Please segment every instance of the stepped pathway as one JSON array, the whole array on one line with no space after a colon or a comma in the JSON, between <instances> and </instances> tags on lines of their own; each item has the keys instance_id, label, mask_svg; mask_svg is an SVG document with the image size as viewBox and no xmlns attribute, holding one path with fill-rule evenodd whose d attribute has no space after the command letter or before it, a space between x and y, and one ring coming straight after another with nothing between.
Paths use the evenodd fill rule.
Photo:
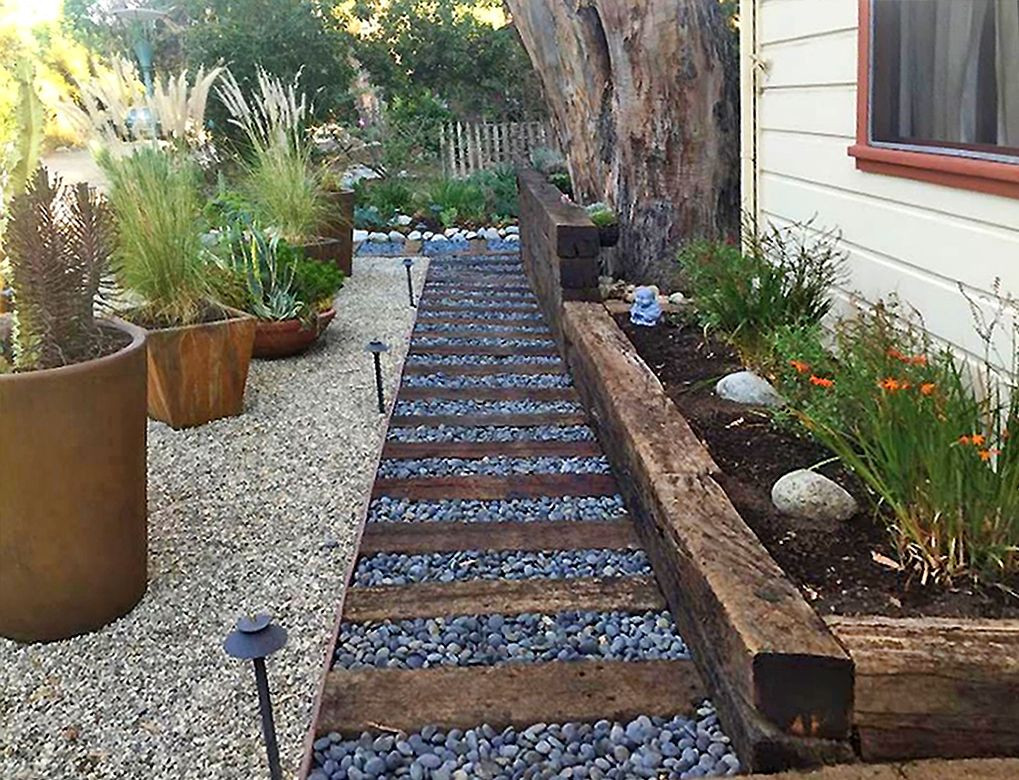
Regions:
<instances>
[{"instance_id":1,"label":"stepped pathway","mask_svg":"<svg viewBox=\"0 0 1019 780\"><path fill-rule=\"evenodd\" d=\"M312 780L393 777L445 780L476 778L686 778L737 774L739 766L674 625L583 408L515 254L449 254L432 259L350 586L318 713L311 774Z\"/></svg>"}]
</instances>

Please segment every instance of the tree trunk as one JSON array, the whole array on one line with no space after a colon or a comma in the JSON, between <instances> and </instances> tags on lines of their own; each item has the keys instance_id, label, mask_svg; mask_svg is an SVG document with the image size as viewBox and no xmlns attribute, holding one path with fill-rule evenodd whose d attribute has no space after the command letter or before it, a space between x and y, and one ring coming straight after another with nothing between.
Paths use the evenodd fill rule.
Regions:
<instances>
[{"instance_id":1,"label":"tree trunk","mask_svg":"<svg viewBox=\"0 0 1019 780\"><path fill-rule=\"evenodd\" d=\"M577 199L586 202L605 200L618 211L623 232L617 249L609 255L607 271L638 281L665 281L672 275L677 245L692 237L730 237L738 233L739 211L738 42L716 0L505 0L540 79L556 131L567 157Z\"/></svg>"}]
</instances>

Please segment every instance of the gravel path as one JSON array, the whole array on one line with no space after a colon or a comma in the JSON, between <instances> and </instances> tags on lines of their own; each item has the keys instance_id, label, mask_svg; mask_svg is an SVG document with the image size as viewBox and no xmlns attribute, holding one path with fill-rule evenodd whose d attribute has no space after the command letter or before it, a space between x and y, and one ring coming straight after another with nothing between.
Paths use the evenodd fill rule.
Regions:
<instances>
[{"instance_id":1,"label":"gravel path","mask_svg":"<svg viewBox=\"0 0 1019 780\"><path fill-rule=\"evenodd\" d=\"M359 260L339 299L338 316L323 343L299 359L252 363L245 415L181 433L151 422L149 432L150 583L145 599L126 617L97 633L47 645L22 646L0 639L0 778L7 780L189 778L244 779L267 776L250 665L227 658L221 641L244 610L267 609L290 632L289 644L268 664L282 754L288 777L295 773L344 572L352 555L356 513L369 490L385 425L375 409L374 380L364 344L377 337L393 346L383 362L390 399L396 387L413 311L406 305L404 268L400 260ZM419 260L414 267L418 290L428 263Z\"/></svg>"},{"instance_id":2,"label":"gravel path","mask_svg":"<svg viewBox=\"0 0 1019 780\"><path fill-rule=\"evenodd\" d=\"M529 441L595 441L594 431L586 425L573 426L496 427L423 426L412 428L390 428L387 434L388 440L404 442L504 442Z\"/></svg>"},{"instance_id":3,"label":"gravel path","mask_svg":"<svg viewBox=\"0 0 1019 780\"><path fill-rule=\"evenodd\" d=\"M343 623L333 663L340 668L429 668L439 666L468 666L549 661L581 661L585 659L605 659L626 661L689 658L687 648L677 633L670 612L665 610L640 613L584 611L570 611L551 614L526 613L518 615L461 615L444 618L420 618L372 623Z\"/></svg>"},{"instance_id":4,"label":"gravel path","mask_svg":"<svg viewBox=\"0 0 1019 780\"><path fill-rule=\"evenodd\" d=\"M511 727L498 731L487 725L467 730L453 729L447 732L430 725L412 734L401 732L379 736L365 733L359 739L345 739L339 734L331 734L315 741L315 770L309 779L346 778L350 780L393 776L421 780L468 780L479 777L501 780L524 778L587 778L594 780L645 778L685 778L731 776L739 772L740 765L709 701L703 701L692 718L678 716L670 719L640 716L627 723L602 720L595 723L535 724L521 730Z\"/></svg>"},{"instance_id":5,"label":"gravel path","mask_svg":"<svg viewBox=\"0 0 1019 780\"><path fill-rule=\"evenodd\" d=\"M420 501L381 496L371 500L368 522L438 522L451 521L474 522L525 522L541 520L560 521L585 520L589 521L614 520L625 516L626 511L621 495L612 496L560 497L546 497L503 500L478 500L450 499L438 501Z\"/></svg>"}]
</instances>

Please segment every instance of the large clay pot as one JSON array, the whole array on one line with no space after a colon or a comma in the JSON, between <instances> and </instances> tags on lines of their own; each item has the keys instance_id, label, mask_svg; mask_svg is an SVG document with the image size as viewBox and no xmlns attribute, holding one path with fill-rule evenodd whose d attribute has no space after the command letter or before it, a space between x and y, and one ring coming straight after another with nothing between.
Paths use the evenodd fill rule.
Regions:
<instances>
[{"instance_id":1,"label":"large clay pot","mask_svg":"<svg viewBox=\"0 0 1019 780\"><path fill-rule=\"evenodd\" d=\"M243 410L244 393L252 351L255 331L255 319L244 313L230 310L226 319L200 324L149 331L148 348L148 415L177 429L197 426L221 418L239 415Z\"/></svg>"},{"instance_id":2,"label":"large clay pot","mask_svg":"<svg viewBox=\"0 0 1019 780\"><path fill-rule=\"evenodd\" d=\"M331 213L329 221L324 230L324 237L335 239L340 243L335 250L333 261L348 277L352 274L354 192L349 190L327 192L327 197L331 205Z\"/></svg>"},{"instance_id":3,"label":"large clay pot","mask_svg":"<svg viewBox=\"0 0 1019 780\"><path fill-rule=\"evenodd\" d=\"M146 437L146 333L123 322L104 324L129 334L132 343L115 353L98 359L60 368L0 376L0 634L21 641L44 641L60 639L96 629L129 612L145 593L147 568Z\"/></svg>"},{"instance_id":4,"label":"large clay pot","mask_svg":"<svg viewBox=\"0 0 1019 780\"><path fill-rule=\"evenodd\" d=\"M319 313L315 325L311 327L305 327L305 323L295 319L276 322L258 321L256 325L253 356L262 359L275 359L298 355L308 349L328 327L336 313L334 307Z\"/></svg>"}]
</instances>

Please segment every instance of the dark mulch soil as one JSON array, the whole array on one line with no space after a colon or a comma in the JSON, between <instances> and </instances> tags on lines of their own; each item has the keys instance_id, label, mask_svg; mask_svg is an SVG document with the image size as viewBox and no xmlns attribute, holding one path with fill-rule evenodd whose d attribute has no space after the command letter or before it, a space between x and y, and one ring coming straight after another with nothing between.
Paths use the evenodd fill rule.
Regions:
<instances>
[{"instance_id":1,"label":"dark mulch soil","mask_svg":"<svg viewBox=\"0 0 1019 780\"><path fill-rule=\"evenodd\" d=\"M917 577L874 562L873 552L897 560L884 525L876 517L861 483L835 463L819 469L855 495L864 509L846 523L819 523L781 515L769 500L772 484L785 473L829 461L831 453L812 440L799 436L791 425L776 425L769 414L717 398L712 390L717 379L741 366L732 349L706 336L698 325L673 320L651 329L631 326L626 315L616 316L619 323L700 438L704 441L721 471L718 480L745 521L806 598L821 614L912 616L1019 617L1019 601L1002 589L960 582L951 587L920 583ZM1019 576L1005 584L1019 592Z\"/></svg>"}]
</instances>

